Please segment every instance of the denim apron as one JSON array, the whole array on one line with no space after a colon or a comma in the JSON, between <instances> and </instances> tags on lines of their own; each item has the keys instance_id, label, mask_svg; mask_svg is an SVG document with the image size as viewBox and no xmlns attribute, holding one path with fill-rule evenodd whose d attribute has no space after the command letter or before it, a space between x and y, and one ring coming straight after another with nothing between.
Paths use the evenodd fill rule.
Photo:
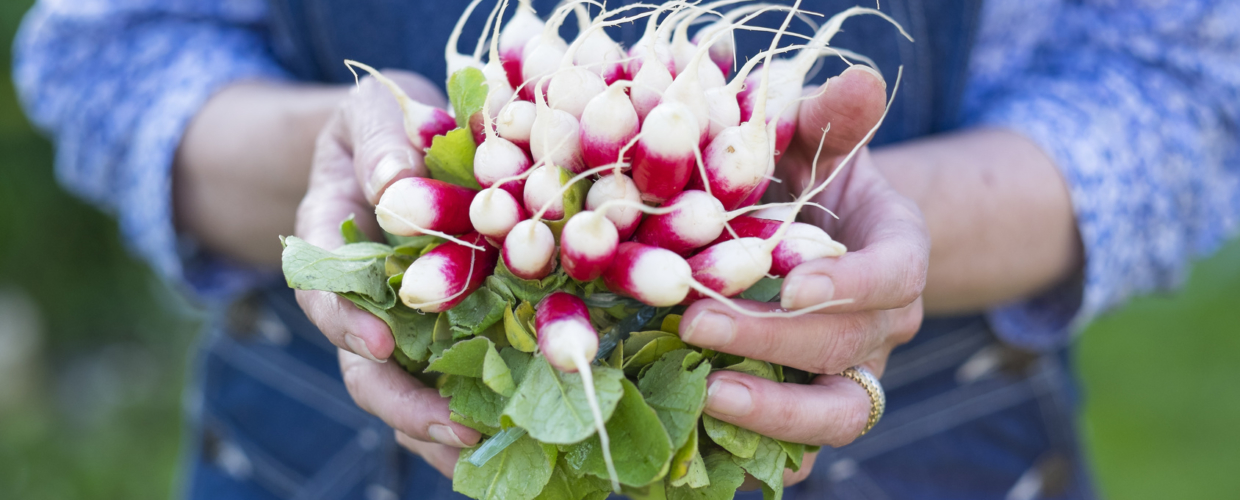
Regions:
<instances>
[{"instance_id":1,"label":"denim apron","mask_svg":"<svg viewBox=\"0 0 1240 500\"><path fill-rule=\"evenodd\" d=\"M1000 343L981 317L928 319L912 342L894 350L882 381L889 397L886 415L870 433L844 448L822 450L810 479L785 491L789 499L971 499L1094 498L1077 443L1074 425L1075 387L1066 352L1024 352ZM355 406L340 379L335 350L300 311L291 292L280 282L244 296L216 314L196 361L196 378L185 399L193 423L184 496L196 499L441 499L465 498L452 492L451 481L394 443L392 429ZM274 53L291 72L305 81L348 83L353 78L341 61L354 58L376 67L415 70L442 84L444 77L443 45L466 2L462 0L272 0L271 39ZM905 66L899 95L874 144L893 142L953 129L967 73L968 58L982 0L884 0L881 8L901 23L918 42L902 40L891 26L873 17L852 18L832 43L873 57L890 84L899 65ZM853 5L850 1L803 1L802 8L831 14ZM759 36L738 33L739 54L753 54L764 43ZM843 70L842 62L827 57L816 81ZM631 42L639 35L633 26L615 29L614 38ZM478 39L481 22L473 22L460 39L469 43ZM550 12L556 0L535 0L539 13ZM757 491L737 498L762 498Z\"/></svg>"}]
</instances>

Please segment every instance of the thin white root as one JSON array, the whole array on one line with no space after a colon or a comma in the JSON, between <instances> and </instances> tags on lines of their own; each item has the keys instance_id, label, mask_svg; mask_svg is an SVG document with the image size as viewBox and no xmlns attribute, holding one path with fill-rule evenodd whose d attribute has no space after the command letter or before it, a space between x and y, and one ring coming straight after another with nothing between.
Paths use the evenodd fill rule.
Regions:
<instances>
[{"instance_id":1,"label":"thin white root","mask_svg":"<svg viewBox=\"0 0 1240 500\"><path fill-rule=\"evenodd\" d=\"M423 234L442 238L451 242L477 250L483 250L483 247L467 242L448 234L442 232L423 228L409 220L385 207L376 205L376 212L382 212L386 215L394 218L399 221L412 227Z\"/></svg>"},{"instance_id":2,"label":"thin white root","mask_svg":"<svg viewBox=\"0 0 1240 500\"><path fill-rule=\"evenodd\" d=\"M756 318L791 318L800 316L830 307L849 304L855 301L851 298L828 301L804 308L791 311L781 311L761 312L745 309L736 304L733 300L694 280L690 279L688 284L696 291L718 301L739 314Z\"/></svg>"},{"instance_id":3,"label":"thin white root","mask_svg":"<svg viewBox=\"0 0 1240 500\"><path fill-rule=\"evenodd\" d=\"M368 73L380 83L389 89L398 102L404 114L408 115L410 111L408 108L411 103L415 103L402 88L393 81L369 65L352 60L344 60L346 65L355 78L355 84L360 85L360 79L354 68L355 67L362 69Z\"/></svg>"},{"instance_id":4,"label":"thin white root","mask_svg":"<svg viewBox=\"0 0 1240 500\"><path fill-rule=\"evenodd\" d=\"M590 365L581 349L573 348L571 356L579 374L580 374L594 420L601 446L601 451L611 483L614 493L620 493L620 485L610 450L610 442L594 388L592 373Z\"/></svg>"},{"instance_id":5,"label":"thin white root","mask_svg":"<svg viewBox=\"0 0 1240 500\"><path fill-rule=\"evenodd\" d=\"M790 202L785 202L771 203L759 205L754 205L737 209L732 211L726 212L726 215L729 220L747 213L769 208L775 208L798 205L795 200ZM821 204L814 202L808 202L803 205L820 209L838 219L838 216Z\"/></svg>"}]
</instances>

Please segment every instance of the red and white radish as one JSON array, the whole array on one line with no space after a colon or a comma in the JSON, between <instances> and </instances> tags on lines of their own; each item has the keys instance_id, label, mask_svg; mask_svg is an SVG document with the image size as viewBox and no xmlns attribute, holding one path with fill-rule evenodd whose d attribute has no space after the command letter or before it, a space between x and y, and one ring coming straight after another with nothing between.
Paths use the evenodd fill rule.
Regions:
<instances>
[{"instance_id":1,"label":"red and white radish","mask_svg":"<svg viewBox=\"0 0 1240 500\"><path fill-rule=\"evenodd\" d=\"M547 220L559 220L565 215L563 201L560 191L562 184L560 169L552 165L544 165L533 168L530 172L526 180L523 196L523 202L526 209L530 214L541 213Z\"/></svg>"},{"instance_id":2,"label":"red and white radish","mask_svg":"<svg viewBox=\"0 0 1240 500\"><path fill-rule=\"evenodd\" d=\"M662 203L682 191L688 182L696 161L700 136L697 119L688 107L678 102L661 103L653 109L642 124L642 131L633 151L632 176L641 193L642 201L654 203Z\"/></svg>"},{"instance_id":3,"label":"red and white radish","mask_svg":"<svg viewBox=\"0 0 1240 500\"><path fill-rule=\"evenodd\" d=\"M562 230L560 240L560 265L570 277L579 281L588 282L598 278L610 264L615 255L620 239L615 225L602 213L586 210L571 217Z\"/></svg>"},{"instance_id":4,"label":"red and white radish","mask_svg":"<svg viewBox=\"0 0 1240 500\"><path fill-rule=\"evenodd\" d=\"M555 237L550 228L540 220L526 219L516 224L504 239L502 257L507 268L516 276L523 279L540 279L550 274L555 268L554 256L556 248Z\"/></svg>"},{"instance_id":5,"label":"red and white radish","mask_svg":"<svg viewBox=\"0 0 1240 500\"><path fill-rule=\"evenodd\" d=\"M499 254L498 250L486 244L481 234L471 233L461 237L468 246L452 241L444 242L421 256L410 265L404 273L399 294L401 301L410 308L430 313L442 312L453 307L482 285L486 277L493 273Z\"/></svg>"},{"instance_id":6,"label":"red and white radish","mask_svg":"<svg viewBox=\"0 0 1240 500\"><path fill-rule=\"evenodd\" d=\"M686 190L667 200L665 204L671 211L665 213L647 216L639 226L633 240L637 242L667 249L683 256L716 240L724 230L727 217L724 208L717 199L703 191L697 190Z\"/></svg>"},{"instance_id":7,"label":"red and white radish","mask_svg":"<svg viewBox=\"0 0 1240 500\"><path fill-rule=\"evenodd\" d=\"M504 106L497 117L496 130L499 136L511 142L524 150L530 150L530 135L536 116L536 105L532 102L519 100L510 102Z\"/></svg>"},{"instance_id":8,"label":"red and white radish","mask_svg":"<svg viewBox=\"0 0 1240 500\"><path fill-rule=\"evenodd\" d=\"M519 0L518 5L513 17L505 26L501 32L499 42L500 59L508 79L510 87L517 88L524 80L522 76L522 56L524 48L528 41L537 36L543 31L545 24L537 15L531 4L531 0Z\"/></svg>"},{"instance_id":9,"label":"red and white radish","mask_svg":"<svg viewBox=\"0 0 1240 500\"><path fill-rule=\"evenodd\" d=\"M642 219L642 212L633 206L640 204L641 199L639 190L631 178L623 174L611 174L603 176L592 185L587 195L585 206L588 210L594 210L604 214L614 225L618 233L619 240L627 241L636 230ZM613 204L608 208L602 205L612 200L627 200L632 204L627 206Z\"/></svg>"},{"instance_id":10,"label":"red and white radish","mask_svg":"<svg viewBox=\"0 0 1240 500\"><path fill-rule=\"evenodd\" d=\"M462 209L470 205L477 192L467 188L428 178L411 177L401 179L391 184L381 197L376 207L376 218L381 228L392 234L402 236L417 236L427 234L439 236L468 233L474 230L469 217Z\"/></svg>"},{"instance_id":11,"label":"red and white radish","mask_svg":"<svg viewBox=\"0 0 1240 500\"><path fill-rule=\"evenodd\" d=\"M476 231L485 236L497 246L502 243L508 234L519 222L528 218L528 213L513 195L506 189L485 189L475 196L471 203L469 211L470 220Z\"/></svg>"},{"instance_id":12,"label":"red and white radish","mask_svg":"<svg viewBox=\"0 0 1240 500\"><path fill-rule=\"evenodd\" d=\"M771 253L772 262L769 274L778 277L783 277L795 267L801 263L820 258L841 256L846 252L846 246L833 240L825 231L814 225L797 222L793 222L785 234ZM774 236L782 224L781 221L748 216L741 216L730 220L730 226L740 238L756 238L767 239ZM723 233L711 246L733 239L732 233Z\"/></svg>"},{"instance_id":13,"label":"red and white radish","mask_svg":"<svg viewBox=\"0 0 1240 500\"><path fill-rule=\"evenodd\" d=\"M544 93L546 83L542 79L557 70L568 48L568 44L557 32L568 14L573 11L573 6L587 0L573 0L560 6L551 14L541 32L528 40L522 50L521 63L521 82L526 84L518 90L524 100L534 100L534 95Z\"/></svg>"},{"instance_id":14,"label":"red and white radish","mask_svg":"<svg viewBox=\"0 0 1240 500\"><path fill-rule=\"evenodd\" d=\"M607 90L591 99L581 114L580 125L580 140L583 160L588 167L596 167L626 160L620 156L622 149L638 135L641 123L631 101L625 91L629 82L621 81L610 85Z\"/></svg>"},{"instance_id":15,"label":"red and white radish","mask_svg":"<svg viewBox=\"0 0 1240 500\"><path fill-rule=\"evenodd\" d=\"M444 110L418 102L410 98L404 90L394 82L373 68L357 61L347 60L345 62L352 72L353 66L362 69L371 75L380 83L388 88L397 101L402 110L405 129L411 144L415 150L420 152L430 147L434 136L443 135L457 127L455 119Z\"/></svg>"},{"instance_id":16,"label":"red and white radish","mask_svg":"<svg viewBox=\"0 0 1240 500\"><path fill-rule=\"evenodd\" d=\"M611 455L609 438L595 392L590 362L597 354L599 346L598 334L591 323L587 307L580 298L564 292L556 292L547 296L538 304L535 316L535 324L539 347L549 364L563 372L580 374L600 442L601 450L614 492L620 492L620 485Z\"/></svg>"}]
</instances>

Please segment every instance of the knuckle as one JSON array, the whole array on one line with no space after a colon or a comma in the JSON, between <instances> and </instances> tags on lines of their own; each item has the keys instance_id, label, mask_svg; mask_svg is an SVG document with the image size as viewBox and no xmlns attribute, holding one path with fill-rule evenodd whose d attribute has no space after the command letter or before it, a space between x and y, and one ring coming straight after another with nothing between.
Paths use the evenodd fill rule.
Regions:
<instances>
[{"instance_id":1,"label":"knuckle","mask_svg":"<svg viewBox=\"0 0 1240 500\"><path fill-rule=\"evenodd\" d=\"M827 334L828 341L821 344L822 350L812 371L821 374L834 374L840 372L854 364L860 353L864 351L868 343L867 336L873 327L867 319L869 315L854 314L838 315L842 327L835 331Z\"/></svg>"}]
</instances>

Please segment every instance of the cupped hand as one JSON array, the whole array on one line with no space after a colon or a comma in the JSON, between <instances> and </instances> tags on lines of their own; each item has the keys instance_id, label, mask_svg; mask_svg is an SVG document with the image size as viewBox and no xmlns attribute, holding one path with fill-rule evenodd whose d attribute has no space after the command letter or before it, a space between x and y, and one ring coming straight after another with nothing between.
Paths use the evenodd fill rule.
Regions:
<instances>
[{"instance_id":1,"label":"cupped hand","mask_svg":"<svg viewBox=\"0 0 1240 500\"><path fill-rule=\"evenodd\" d=\"M693 345L789 366L817 374L809 385L778 383L742 373L722 371L710 375L706 414L784 441L836 447L851 443L867 424L871 401L860 385L836 374L858 364L881 376L891 349L911 339L922 321L921 292L925 285L930 239L922 215L912 201L896 193L875 168L865 148L846 165L838 164L856 144L864 140L883 114L886 95L883 79L867 68L855 67L827 81L825 91L801 103L797 135L776 170L786 189L796 193L811 181L812 164L825 128L829 125L816 172L819 183L835 168L845 168L815 200L839 214L839 221L819 212L803 211L803 218L822 227L850 250L844 256L805 262L789 273L781 289L781 305L740 301L745 308L757 311L804 308L832 300L851 298L851 303L792 318L758 319L738 314L714 300L698 301L689 308L682 321L681 338ZM795 474L785 470L785 482L791 484L807 477L812 467L804 466ZM812 465L813 455L804 459Z\"/></svg>"},{"instance_id":2,"label":"cupped hand","mask_svg":"<svg viewBox=\"0 0 1240 500\"><path fill-rule=\"evenodd\" d=\"M377 239L381 234L374 217L374 205L387 187L400 178L427 175L422 151L415 151L406 136L400 108L387 89L368 77L343 101L318 138L307 192L297 212L296 235L314 245L331 250L345 244L338 225L352 213L361 229ZM346 388L360 407L383 420L396 431L397 441L421 456L446 475L450 476L460 449L480 440L479 432L449 420L448 401L433 388L426 387L397 364L387 362L396 346L388 325L335 294L321 291L296 291L297 301L309 318L339 350L339 359ZM414 99L442 107L446 100L428 80L412 73L384 71Z\"/></svg>"}]
</instances>

